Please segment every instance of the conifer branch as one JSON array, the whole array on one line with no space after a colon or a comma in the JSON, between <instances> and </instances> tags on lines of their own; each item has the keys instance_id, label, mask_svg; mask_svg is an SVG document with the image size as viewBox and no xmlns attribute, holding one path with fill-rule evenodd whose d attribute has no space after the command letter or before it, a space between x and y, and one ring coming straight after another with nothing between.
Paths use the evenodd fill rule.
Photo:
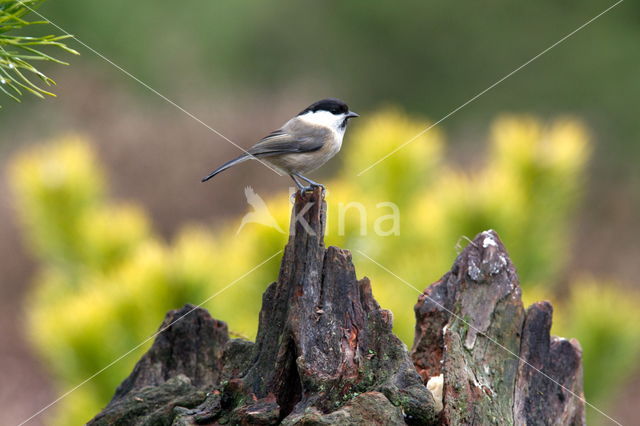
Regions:
<instances>
[{"instance_id":1,"label":"conifer branch","mask_svg":"<svg viewBox=\"0 0 640 426\"><path fill-rule=\"evenodd\" d=\"M69 64L45 52L49 48L59 49L72 54L79 54L75 50L68 47L63 41L72 36L66 35L28 36L13 33L33 25L47 24L47 21L30 21L25 18L31 11L39 6L44 0L0 0L0 91L16 101L20 102L20 98L26 93L30 93L41 98L45 95L56 96L43 87L55 85L55 81L43 73L33 63L37 61L46 61L66 65Z\"/></svg>"}]
</instances>

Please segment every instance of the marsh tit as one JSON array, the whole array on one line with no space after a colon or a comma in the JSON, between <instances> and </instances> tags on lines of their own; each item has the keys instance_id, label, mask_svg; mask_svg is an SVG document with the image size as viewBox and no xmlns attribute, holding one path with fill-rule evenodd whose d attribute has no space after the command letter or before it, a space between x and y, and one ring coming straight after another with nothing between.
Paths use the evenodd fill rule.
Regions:
<instances>
[{"instance_id":1,"label":"marsh tit","mask_svg":"<svg viewBox=\"0 0 640 426\"><path fill-rule=\"evenodd\" d=\"M282 173L287 174L292 178L298 188L302 191L321 185L302 175L320 167L339 152L349 119L360 116L357 113L350 111L347 105L338 99L328 98L314 103L302 111L296 116L288 121L279 129L274 131L262 139L243 154L236 158L223 164L202 180L203 183L232 166L250 159L258 159ZM304 186L298 179L306 182L311 186Z\"/></svg>"}]
</instances>

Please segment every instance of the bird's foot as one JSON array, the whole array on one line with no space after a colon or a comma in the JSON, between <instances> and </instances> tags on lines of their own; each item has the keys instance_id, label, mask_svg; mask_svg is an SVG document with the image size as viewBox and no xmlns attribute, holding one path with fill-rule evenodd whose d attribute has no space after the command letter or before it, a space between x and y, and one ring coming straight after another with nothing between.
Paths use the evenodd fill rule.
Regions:
<instances>
[{"instance_id":1,"label":"bird's foot","mask_svg":"<svg viewBox=\"0 0 640 426\"><path fill-rule=\"evenodd\" d=\"M314 182L310 182L309 186L308 186L301 188L300 189L301 194L302 194L309 191L314 191L316 187L317 188L321 188L323 193L324 193L326 189L324 185Z\"/></svg>"},{"instance_id":2,"label":"bird's foot","mask_svg":"<svg viewBox=\"0 0 640 426\"><path fill-rule=\"evenodd\" d=\"M326 189L324 185L310 180L306 178L303 178L308 181L309 185L307 186L302 186L294 177L294 181L298 187L298 190L294 192L290 195L290 201L295 204L295 197L298 193L302 196L308 192L313 192L315 188L322 188L323 197Z\"/></svg>"},{"instance_id":3,"label":"bird's foot","mask_svg":"<svg viewBox=\"0 0 640 426\"><path fill-rule=\"evenodd\" d=\"M308 186L300 187L297 191L292 193L290 197L290 199L293 203L295 200L296 193L297 194L303 195L308 192L313 192L315 188L321 188L324 193L325 189L324 185L318 184L311 184Z\"/></svg>"},{"instance_id":4,"label":"bird's foot","mask_svg":"<svg viewBox=\"0 0 640 426\"><path fill-rule=\"evenodd\" d=\"M314 187L312 186L307 186L305 187L301 187L296 191L290 194L290 201L295 204L295 198L297 194L299 194L303 197L305 193L313 191Z\"/></svg>"}]
</instances>

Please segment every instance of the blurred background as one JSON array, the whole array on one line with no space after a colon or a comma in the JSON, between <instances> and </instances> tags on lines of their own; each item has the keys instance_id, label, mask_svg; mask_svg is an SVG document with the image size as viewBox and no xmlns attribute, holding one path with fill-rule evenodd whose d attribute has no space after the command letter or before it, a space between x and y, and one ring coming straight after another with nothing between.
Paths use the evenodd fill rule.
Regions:
<instances>
[{"instance_id":1,"label":"blurred background","mask_svg":"<svg viewBox=\"0 0 640 426\"><path fill-rule=\"evenodd\" d=\"M363 117L351 123L341 155L312 177L329 185L329 243L363 251L420 289L446 273L467 238L491 227L499 233L518 268L526 303L546 298L554 303L554 333L579 339L584 349L586 399L625 425L636 423L640 381L640 285L638 281L640 190L639 72L640 3L624 2L360 177L356 174L614 3L592 0L580 2L440 2L280 1L156 2L48 0L39 10L43 15L244 148L315 100L330 96L342 98ZM236 234L242 216L248 211L243 190L249 185L265 199L281 227L287 230L290 207L287 192L290 182L257 163L224 173L205 186L198 180L221 162L239 153L237 148L73 40L67 41L81 56L51 51L71 65L42 64L41 69L56 80L55 98L24 97L19 104L0 94L0 373L0 424L14 424L22 421L155 332L167 310L202 301L281 249L287 237L272 228L250 223ZM84 423L103 407L148 344L99 375L29 423L62 425ZM279 256L206 304L213 316L226 321L236 334L254 339L262 290L277 277ZM375 298L394 313L396 333L411 347L415 292L367 260L354 254L357 273L372 279ZM388 228L381 218L390 212L377 204L391 201L400 208L400 235L375 236L375 227ZM366 205L366 219L361 223L357 209L350 209L342 234L332 215L351 200ZM33 34L60 33L54 27L29 27ZM590 424L607 424L605 417L589 411Z\"/></svg>"}]
</instances>

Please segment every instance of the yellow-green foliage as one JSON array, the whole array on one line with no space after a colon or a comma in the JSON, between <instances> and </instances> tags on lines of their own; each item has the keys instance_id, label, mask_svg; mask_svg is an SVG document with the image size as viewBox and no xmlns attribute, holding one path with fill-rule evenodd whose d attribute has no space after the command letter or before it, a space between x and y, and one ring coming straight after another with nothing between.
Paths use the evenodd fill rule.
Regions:
<instances>
[{"instance_id":1,"label":"yellow-green foliage","mask_svg":"<svg viewBox=\"0 0 640 426\"><path fill-rule=\"evenodd\" d=\"M14 160L12 178L25 233L41 265L36 287L28 303L29 329L34 343L57 379L61 393L119 360L58 403L57 424L80 424L106 404L114 390L149 344L166 311L188 303L203 304L215 317L227 321L235 332L254 338L263 289L278 276L280 252L288 237L273 228L249 222L237 233L240 220L214 232L201 226L186 226L170 244L156 236L145 213L134 205L114 202L106 196L105 177L86 140L73 135L23 153ZM437 129L424 133L404 148L359 176L355 175L404 142L414 138L427 124L388 109L356 124L345 142L342 168L335 180L327 183L328 222L327 243L352 249L358 273L372 278L374 294L383 306L395 312L395 330L410 346L413 332L413 307L418 293L358 253L372 257L421 290L451 268L461 236L472 237L478 232L492 227L500 234L518 268L524 290L550 298L559 273L565 266L569 237L567 229L582 186L582 175L590 151L586 131L579 122L567 118L545 125L530 117L503 117L494 123L486 156L473 162L469 172L445 162L443 137ZM621 378L619 372L603 379L605 372L597 366L606 356L595 342L614 341L621 348L617 363L626 367L640 349L627 343L640 337L640 331L614 327L624 317L613 309L598 313L603 322L591 325L600 289L594 284L584 293L578 285L569 304L571 321L560 321L562 334L579 338L592 352L585 357L587 388L596 397L608 397ZM265 201L281 228L287 230L291 205L285 192ZM399 233L393 229L395 211L399 212ZM593 308L581 312L582 304Z\"/></svg>"}]
</instances>

